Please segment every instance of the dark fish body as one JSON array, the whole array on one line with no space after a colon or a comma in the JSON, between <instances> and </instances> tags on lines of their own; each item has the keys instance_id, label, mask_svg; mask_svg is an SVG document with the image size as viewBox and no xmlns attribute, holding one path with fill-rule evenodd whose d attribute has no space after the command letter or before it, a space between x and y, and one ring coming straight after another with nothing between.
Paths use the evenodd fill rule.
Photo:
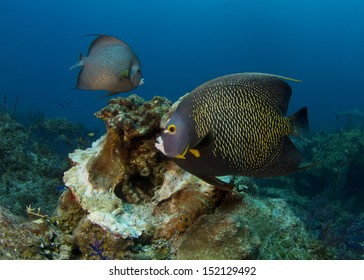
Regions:
<instances>
[{"instance_id":1,"label":"dark fish body","mask_svg":"<svg viewBox=\"0 0 364 280\"><path fill-rule=\"evenodd\" d=\"M165 130L156 146L163 152L170 157L181 167L209 183L223 187L227 185L214 177L218 176L229 175L238 175L256 177L265 177L285 175L297 171L302 160L302 156L287 136L291 134L297 134L296 125L307 126L307 109L303 108L291 117L285 117L292 88L280 77L272 75L255 73L240 73L221 77L210 81L195 89L182 100L168 122ZM171 125L176 126L174 134L169 131Z\"/></svg>"},{"instance_id":2,"label":"dark fish body","mask_svg":"<svg viewBox=\"0 0 364 280\"><path fill-rule=\"evenodd\" d=\"M143 83L139 58L130 47L122 41L112 36L100 35L90 45L87 58L81 55L78 63L71 67L71 69L80 66L82 67L77 80L77 88L89 90L106 90L113 94L130 91Z\"/></svg>"}]
</instances>

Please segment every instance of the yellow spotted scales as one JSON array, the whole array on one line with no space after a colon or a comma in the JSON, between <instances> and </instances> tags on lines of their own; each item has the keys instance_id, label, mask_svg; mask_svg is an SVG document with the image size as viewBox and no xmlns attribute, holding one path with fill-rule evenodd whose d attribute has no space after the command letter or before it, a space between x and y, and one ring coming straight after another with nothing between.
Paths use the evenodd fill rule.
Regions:
<instances>
[{"instance_id":1,"label":"yellow spotted scales","mask_svg":"<svg viewBox=\"0 0 364 280\"><path fill-rule=\"evenodd\" d=\"M216 176L231 175L238 175L256 177L269 177L286 175L309 167L310 166L300 167L303 157L288 136L308 128L307 107L303 107L291 116L286 117L288 105L291 94L291 87L284 80L294 80L280 76L258 73L238 73L224 76L208 81L195 89L181 101L167 123L164 132L157 140L156 147L166 155L171 158L182 168L197 176L208 183L226 190L232 190L233 184L220 181Z\"/></svg>"},{"instance_id":2,"label":"yellow spotted scales","mask_svg":"<svg viewBox=\"0 0 364 280\"><path fill-rule=\"evenodd\" d=\"M257 173L261 173L264 168L270 166L277 158L281 154L283 147L283 137L292 133L292 126L290 120L282 114L270 96L269 91L274 89L260 86L259 82L252 82L245 80L222 80L213 87L206 88L201 91L197 90L198 94L193 95L192 100L191 113L191 117L195 122L195 127L198 138L202 137L212 130L214 138L214 144L211 150L215 156L220 155L223 159L228 161L231 168L237 168L241 170L249 170L251 175Z\"/></svg>"}]
</instances>

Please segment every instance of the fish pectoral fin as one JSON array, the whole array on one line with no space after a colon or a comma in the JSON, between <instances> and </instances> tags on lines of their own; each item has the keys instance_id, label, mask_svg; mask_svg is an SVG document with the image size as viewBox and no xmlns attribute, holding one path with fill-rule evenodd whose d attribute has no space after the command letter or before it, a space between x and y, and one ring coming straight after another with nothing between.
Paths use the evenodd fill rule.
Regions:
<instances>
[{"instance_id":1,"label":"fish pectoral fin","mask_svg":"<svg viewBox=\"0 0 364 280\"><path fill-rule=\"evenodd\" d=\"M189 143L184 150L182 154L179 154L175 156L175 158L180 159L186 159L185 155L186 155L189 149Z\"/></svg>"},{"instance_id":2,"label":"fish pectoral fin","mask_svg":"<svg viewBox=\"0 0 364 280\"><path fill-rule=\"evenodd\" d=\"M126 69L122 71L120 75L121 78L128 78L130 73L129 70L130 69Z\"/></svg>"},{"instance_id":3,"label":"fish pectoral fin","mask_svg":"<svg viewBox=\"0 0 364 280\"><path fill-rule=\"evenodd\" d=\"M190 148L193 150L200 150L200 149L209 145L213 142L213 136L212 132L209 131L206 135L199 139L199 140L195 145Z\"/></svg>"},{"instance_id":4,"label":"fish pectoral fin","mask_svg":"<svg viewBox=\"0 0 364 280\"><path fill-rule=\"evenodd\" d=\"M211 185L222 190L233 192L235 185L230 183L223 182L223 181L219 179L214 176L205 176L195 175L198 177L202 180Z\"/></svg>"},{"instance_id":5,"label":"fish pectoral fin","mask_svg":"<svg viewBox=\"0 0 364 280\"><path fill-rule=\"evenodd\" d=\"M179 155L179 154L174 157L177 159L187 159L183 156L185 155Z\"/></svg>"}]
</instances>

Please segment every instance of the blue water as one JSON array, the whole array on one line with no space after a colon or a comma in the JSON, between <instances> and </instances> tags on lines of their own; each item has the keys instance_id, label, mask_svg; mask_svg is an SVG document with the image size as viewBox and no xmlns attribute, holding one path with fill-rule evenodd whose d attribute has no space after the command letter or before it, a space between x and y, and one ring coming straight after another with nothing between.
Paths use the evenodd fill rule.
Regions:
<instances>
[{"instance_id":1,"label":"blue water","mask_svg":"<svg viewBox=\"0 0 364 280\"><path fill-rule=\"evenodd\" d=\"M67 69L77 61L80 52L86 53L92 37L79 37L86 34L108 34L118 37L132 46L141 60L145 84L132 92L148 99L156 95L166 96L174 101L200 84L215 77L236 72L266 72L301 79L302 83L292 85L294 93L291 100L290 113L308 104L311 128L333 128L337 124L332 109L347 110L357 107L364 112L364 99L362 83L364 79L364 0L307 0L303 1L281 0L270 1L256 0L204 0L163 1L157 0L81 1L1 0L0 5L0 32L1 36L0 53L0 103L6 92L8 106L18 97L18 108L19 114L33 108L44 110L47 117L65 117L73 121L80 121L91 127L103 127L102 121L94 119L93 113L107 105L108 98L100 98L105 92L73 90L79 71Z\"/></svg>"}]
</instances>

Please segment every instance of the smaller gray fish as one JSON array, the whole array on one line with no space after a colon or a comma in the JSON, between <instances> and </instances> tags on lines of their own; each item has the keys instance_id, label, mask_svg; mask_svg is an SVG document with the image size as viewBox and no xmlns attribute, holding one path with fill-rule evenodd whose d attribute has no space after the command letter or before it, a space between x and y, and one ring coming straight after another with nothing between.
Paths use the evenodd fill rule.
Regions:
<instances>
[{"instance_id":1,"label":"smaller gray fish","mask_svg":"<svg viewBox=\"0 0 364 280\"><path fill-rule=\"evenodd\" d=\"M88 56L86 57L81 54L78 62L69 69L71 70L77 67L82 67L82 68L78 76L76 88L90 90L105 90L111 92L107 95L113 95L122 92L128 92L143 84L140 62L134 51L124 42L112 36L103 35L99 35L91 44L88 50Z\"/></svg>"}]
</instances>

